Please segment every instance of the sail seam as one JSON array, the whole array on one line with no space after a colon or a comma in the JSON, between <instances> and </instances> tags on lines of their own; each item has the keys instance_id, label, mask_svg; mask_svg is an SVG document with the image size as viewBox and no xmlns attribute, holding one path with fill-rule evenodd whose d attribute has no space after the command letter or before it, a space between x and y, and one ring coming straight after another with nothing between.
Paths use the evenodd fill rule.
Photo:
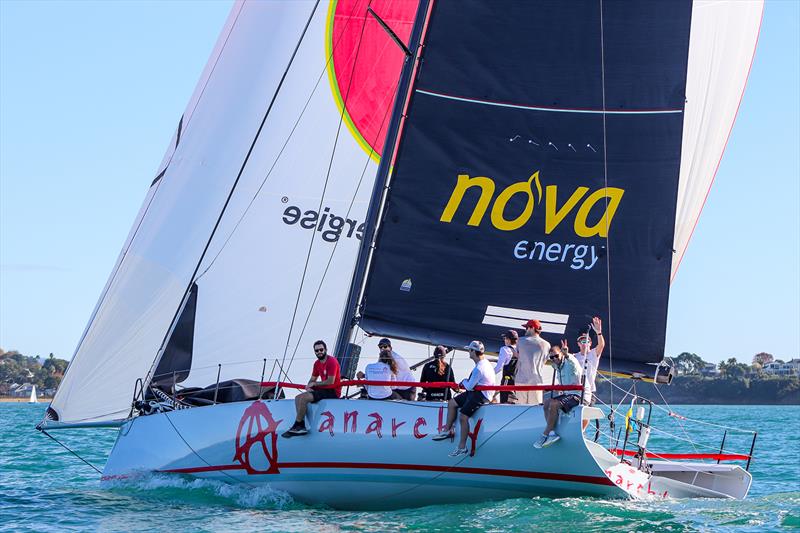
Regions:
<instances>
[{"instance_id":1,"label":"sail seam","mask_svg":"<svg viewBox=\"0 0 800 533\"><path fill-rule=\"evenodd\" d=\"M573 108L563 108L535 106L463 97L446 94L427 90L417 89L415 92L426 95L440 98L477 104L527 110L549 112L612 115L639 115L662 114L679 114L683 113L683 109L666 109L660 110L656 109L650 110L605 110L605 99L603 102L603 109Z\"/></svg>"}]
</instances>

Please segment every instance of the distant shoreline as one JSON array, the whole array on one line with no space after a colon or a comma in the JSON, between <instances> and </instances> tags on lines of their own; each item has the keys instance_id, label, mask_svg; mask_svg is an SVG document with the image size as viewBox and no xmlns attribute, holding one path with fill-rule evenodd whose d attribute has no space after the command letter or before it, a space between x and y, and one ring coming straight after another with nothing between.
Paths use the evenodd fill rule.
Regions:
<instances>
[{"instance_id":1,"label":"distant shoreline","mask_svg":"<svg viewBox=\"0 0 800 533\"><path fill-rule=\"evenodd\" d=\"M0 396L0 403L28 403L30 398L20 398L16 397ZM38 397L38 403L44 403L52 401L52 397Z\"/></svg>"}]
</instances>

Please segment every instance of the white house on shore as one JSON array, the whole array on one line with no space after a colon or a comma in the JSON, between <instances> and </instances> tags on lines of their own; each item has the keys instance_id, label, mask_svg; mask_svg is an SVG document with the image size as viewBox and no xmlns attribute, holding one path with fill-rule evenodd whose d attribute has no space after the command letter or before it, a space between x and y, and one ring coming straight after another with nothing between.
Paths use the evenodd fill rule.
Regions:
<instances>
[{"instance_id":1,"label":"white house on shore","mask_svg":"<svg viewBox=\"0 0 800 533\"><path fill-rule=\"evenodd\" d=\"M800 375L800 359L796 358L786 362L780 361L775 361L768 363L763 366L763 372L768 375L783 376L796 376Z\"/></svg>"}]
</instances>

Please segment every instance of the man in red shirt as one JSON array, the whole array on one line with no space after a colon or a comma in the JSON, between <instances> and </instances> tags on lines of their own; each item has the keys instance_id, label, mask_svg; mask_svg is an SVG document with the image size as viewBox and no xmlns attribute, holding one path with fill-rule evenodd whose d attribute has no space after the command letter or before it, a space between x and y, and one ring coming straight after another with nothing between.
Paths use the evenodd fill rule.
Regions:
<instances>
[{"instance_id":1,"label":"man in red shirt","mask_svg":"<svg viewBox=\"0 0 800 533\"><path fill-rule=\"evenodd\" d=\"M308 434L304 421L308 404L317 402L323 399L335 399L340 397L341 387L337 386L333 388L317 388L322 385L338 385L340 381L340 366L336 358L328 354L326 343L319 339L313 346L317 359L314 363L311 377L304 392L295 397L296 411L296 420L290 429L281 435L287 438Z\"/></svg>"}]
</instances>

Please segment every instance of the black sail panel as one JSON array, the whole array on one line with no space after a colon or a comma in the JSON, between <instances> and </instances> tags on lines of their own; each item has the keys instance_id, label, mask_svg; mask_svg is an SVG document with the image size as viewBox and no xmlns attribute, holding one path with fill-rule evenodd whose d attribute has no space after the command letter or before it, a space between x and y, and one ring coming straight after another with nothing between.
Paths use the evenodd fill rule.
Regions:
<instances>
[{"instance_id":1,"label":"black sail panel","mask_svg":"<svg viewBox=\"0 0 800 533\"><path fill-rule=\"evenodd\" d=\"M602 316L615 365L634 367L661 361L663 354L684 107L691 1L645 2L436 2L432 10L422 65L411 99L366 285L360 326L366 331L437 344L456 345L477 338L494 347L501 331L535 317L544 323L544 336L553 342L585 331L592 315Z\"/></svg>"}]
</instances>

